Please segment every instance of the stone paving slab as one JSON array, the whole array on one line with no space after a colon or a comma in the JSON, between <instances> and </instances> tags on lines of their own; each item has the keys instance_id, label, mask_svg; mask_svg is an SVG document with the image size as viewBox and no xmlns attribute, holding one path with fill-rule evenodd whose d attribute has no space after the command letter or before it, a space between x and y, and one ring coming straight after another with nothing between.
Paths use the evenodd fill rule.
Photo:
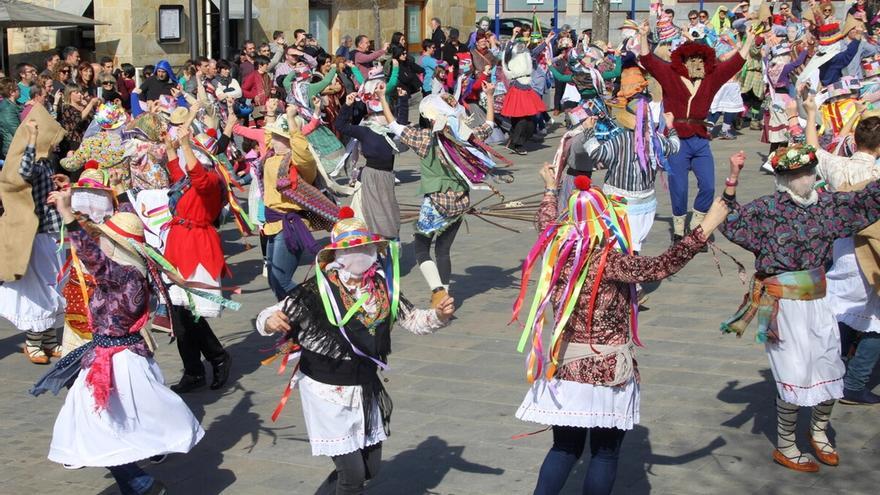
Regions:
<instances>
[{"instance_id":1,"label":"stone paving slab","mask_svg":"<svg viewBox=\"0 0 880 495\"><path fill-rule=\"evenodd\" d=\"M763 349L748 335L741 339L718 334L718 323L735 309L745 290L732 262L720 255L721 276L712 255L703 253L673 278L649 286L651 297L639 320L644 348L637 350L642 378L641 423L626 435L615 494L789 494L876 493L880 436L878 409L837 406L831 421L843 464L813 475L792 473L771 463L770 455L775 437L774 388ZM391 439L383 445L383 469L369 487L370 494L491 494L530 493L552 436L547 432L513 440L515 435L540 429L513 416L526 390L522 356L515 351L519 328L507 323L519 286L519 267L536 234L530 224L500 220L521 234L497 228L470 217L453 246L453 292L459 307L454 323L432 336L416 336L396 330L387 387L395 402ZM269 419L287 380L259 362L273 342L253 332L253 317L274 301L265 279L259 275L259 250L227 228L221 233L244 309L210 322L233 357L232 385L220 392L202 391L184 397L207 431L205 439L188 455L171 456L165 464L145 467L169 485L171 494L311 494L332 469L329 459L311 456L296 393L276 423ZM22 335L0 322L0 436L0 495L47 490L70 494L116 494L112 478L104 469L65 470L46 460L54 420L64 397L30 397L25 391L46 369L27 364L21 353ZM726 172L726 157L738 149L748 149L749 161L741 180L740 198L747 200L772 191L772 178L756 170L767 146L759 143L756 133L747 131L739 140L714 142L719 195ZM560 134L557 130L526 157L514 157L516 182L502 188L508 200L542 190L536 169L553 155ZM424 306L429 302L428 290L415 265L411 225L402 229L403 290L414 303ZM671 223L668 195L660 190L658 217L642 254L658 255L667 247ZM417 203L418 165L411 153L398 159L398 201ZM169 383L177 380L182 370L176 348L160 337L159 362ZM579 493L587 463L580 461L562 493ZM718 244L750 268L754 259L719 236ZM296 274L297 281L308 276L304 265ZM801 432L806 432L807 414L802 414Z\"/></svg>"}]
</instances>

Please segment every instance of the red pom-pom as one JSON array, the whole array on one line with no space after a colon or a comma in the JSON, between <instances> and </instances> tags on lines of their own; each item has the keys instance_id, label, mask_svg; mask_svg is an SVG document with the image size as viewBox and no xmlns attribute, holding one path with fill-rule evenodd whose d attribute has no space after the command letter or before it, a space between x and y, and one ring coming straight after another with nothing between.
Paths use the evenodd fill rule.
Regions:
<instances>
[{"instance_id":1,"label":"red pom-pom","mask_svg":"<svg viewBox=\"0 0 880 495\"><path fill-rule=\"evenodd\" d=\"M574 179L574 185L577 189L585 191L590 189L591 185L591 179L584 175L578 176Z\"/></svg>"},{"instance_id":2,"label":"red pom-pom","mask_svg":"<svg viewBox=\"0 0 880 495\"><path fill-rule=\"evenodd\" d=\"M98 161L94 160L88 160L84 165L84 169L89 170L87 169L92 169L97 170L101 167Z\"/></svg>"},{"instance_id":3,"label":"red pom-pom","mask_svg":"<svg viewBox=\"0 0 880 495\"><path fill-rule=\"evenodd\" d=\"M212 138L215 139L217 139L217 130L213 128L209 128L204 132Z\"/></svg>"},{"instance_id":4,"label":"red pom-pom","mask_svg":"<svg viewBox=\"0 0 880 495\"><path fill-rule=\"evenodd\" d=\"M340 220L344 219L353 218L354 216L354 210L351 208L347 206L343 206L339 211L338 216Z\"/></svg>"}]
</instances>

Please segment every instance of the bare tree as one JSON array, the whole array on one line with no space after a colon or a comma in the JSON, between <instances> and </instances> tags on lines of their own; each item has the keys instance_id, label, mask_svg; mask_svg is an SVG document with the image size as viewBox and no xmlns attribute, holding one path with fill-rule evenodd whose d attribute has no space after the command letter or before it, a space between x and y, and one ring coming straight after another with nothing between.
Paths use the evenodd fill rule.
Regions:
<instances>
[{"instance_id":1,"label":"bare tree","mask_svg":"<svg viewBox=\"0 0 880 495\"><path fill-rule=\"evenodd\" d=\"M608 44L609 38L610 12L609 0L593 0L592 24L593 36L593 40L602 41Z\"/></svg>"}]
</instances>

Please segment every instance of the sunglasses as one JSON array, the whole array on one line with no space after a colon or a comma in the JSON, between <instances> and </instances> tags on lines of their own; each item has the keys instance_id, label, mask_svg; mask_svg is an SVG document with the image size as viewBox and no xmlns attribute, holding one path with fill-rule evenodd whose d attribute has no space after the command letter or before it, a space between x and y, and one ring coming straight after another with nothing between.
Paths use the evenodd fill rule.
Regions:
<instances>
[{"instance_id":1,"label":"sunglasses","mask_svg":"<svg viewBox=\"0 0 880 495\"><path fill-rule=\"evenodd\" d=\"M696 20L699 18L695 17L689 17L689 20Z\"/></svg>"},{"instance_id":2,"label":"sunglasses","mask_svg":"<svg viewBox=\"0 0 880 495\"><path fill-rule=\"evenodd\" d=\"M102 86L110 85L114 85L114 82L110 81L106 81L101 83Z\"/></svg>"},{"instance_id":3,"label":"sunglasses","mask_svg":"<svg viewBox=\"0 0 880 495\"><path fill-rule=\"evenodd\" d=\"M60 73L67 74L71 73L69 69L64 69L66 70L61 70Z\"/></svg>"},{"instance_id":4,"label":"sunglasses","mask_svg":"<svg viewBox=\"0 0 880 495\"><path fill-rule=\"evenodd\" d=\"M822 10L823 13L831 13L833 9L827 8Z\"/></svg>"}]
</instances>

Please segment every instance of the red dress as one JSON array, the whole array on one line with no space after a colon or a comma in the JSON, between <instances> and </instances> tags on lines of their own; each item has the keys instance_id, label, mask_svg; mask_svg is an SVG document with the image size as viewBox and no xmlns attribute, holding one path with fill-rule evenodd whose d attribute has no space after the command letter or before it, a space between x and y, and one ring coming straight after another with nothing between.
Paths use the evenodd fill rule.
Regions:
<instances>
[{"instance_id":1,"label":"red dress","mask_svg":"<svg viewBox=\"0 0 880 495\"><path fill-rule=\"evenodd\" d=\"M546 109L542 99L531 86L527 86L514 81L510 81L508 91L505 95L501 111L502 115L507 118L530 117L543 113Z\"/></svg>"},{"instance_id":2,"label":"red dress","mask_svg":"<svg viewBox=\"0 0 880 495\"><path fill-rule=\"evenodd\" d=\"M219 235L213 223L220 213L224 205L221 179L215 172L198 165L189 172L191 187L185 191L177 204L173 219L170 224L164 255L180 271L185 280L191 277L200 263L216 281L221 275L232 276L226 264ZM180 180L185 176L179 165L179 158L168 162L168 169L173 183Z\"/></svg>"}]
</instances>

